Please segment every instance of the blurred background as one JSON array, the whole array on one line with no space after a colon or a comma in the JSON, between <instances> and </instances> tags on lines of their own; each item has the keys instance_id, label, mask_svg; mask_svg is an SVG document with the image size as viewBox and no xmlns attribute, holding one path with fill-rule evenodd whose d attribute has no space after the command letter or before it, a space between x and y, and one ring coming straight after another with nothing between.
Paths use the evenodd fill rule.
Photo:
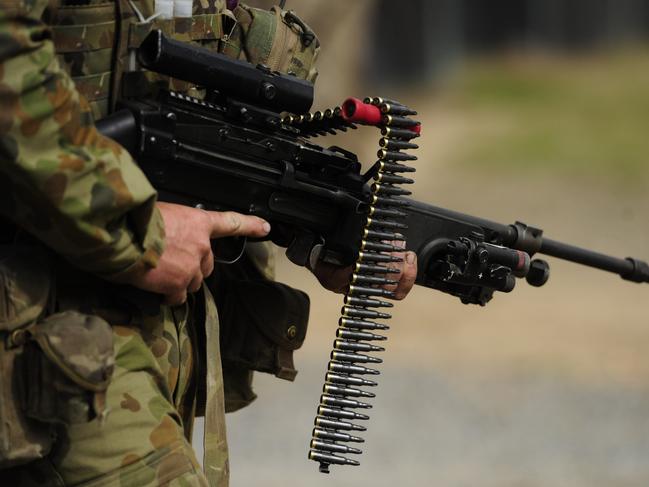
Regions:
<instances>
[{"instance_id":1,"label":"blurred background","mask_svg":"<svg viewBox=\"0 0 649 487\"><path fill-rule=\"evenodd\" d=\"M306 459L312 425L343 297L322 290L309 273L288 263L280 250L277 279L309 292L312 304L310 327L305 346L295 354L299 374L293 384L258 373L254 385L259 397L250 407L228 416L233 487L384 486L581 487L649 485L649 286L630 284L613 275L549 259L552 275L546 287L532 288L522 281L511 294L499 294L484 308L464 306L455 298L417 287L406 300L396 305L359 467L333 467L329 476L318 473L317 464ZM339 104L346 96L380 95L401 100L417 110L423 125L414 198L509 224L519 220L544 229L546 236L622 257L649 258L649 0L288 0L287 7L296 11L318 33L322 46L314 110ZM373 163L378 140L374 129L362 129L349 136L320 140L323 145L337 144L354 151L368 164ZM268 7L270 2L250 1L254 6Z\"/></svg>"}]
</instances>

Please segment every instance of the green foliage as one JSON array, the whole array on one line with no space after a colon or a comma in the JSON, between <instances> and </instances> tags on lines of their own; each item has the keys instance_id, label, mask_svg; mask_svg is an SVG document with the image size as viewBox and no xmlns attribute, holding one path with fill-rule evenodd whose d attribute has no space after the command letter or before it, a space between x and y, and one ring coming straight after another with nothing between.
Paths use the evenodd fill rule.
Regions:
<instances>
[{"instance_id":1,"label":"green foliage","mask_svg":"<svg viewBox=\"0 0 649 487\"><path fill-rule=\"evenodd\" d=\"M649 174L649 50L635 50L601 54L597 56L560 58L536 57L499 58L470 63L453 81L444 104L467 120L466 143L456 151L458 164L491 171L495 169L519 172L534 172L602 179L624 184L646 182Z\"/></svg>"}]
</instances>

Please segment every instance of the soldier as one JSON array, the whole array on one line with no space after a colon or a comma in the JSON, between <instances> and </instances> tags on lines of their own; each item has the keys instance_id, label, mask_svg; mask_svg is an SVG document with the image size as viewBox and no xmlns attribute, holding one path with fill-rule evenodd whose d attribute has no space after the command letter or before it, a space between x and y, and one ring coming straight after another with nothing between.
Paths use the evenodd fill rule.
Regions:
<instances>
[{"instance_id":1,"label":"soldier","mask_svg":"<svg viewBox=\"0 0 649 487\"><path fill-rule=\"evenodd\" d=\"M193 2L193 17L151 21L155 11L150 0L99 2L93 0L53 3L48 0L0 0L0 213L3 217L0 257L0 332L7 346L0 352L0 408L3 442L0 452L0 485L228 485L228 470L216 308L208 290L200 285L215 267L209 239L233 235L264 236L270 231L267 221L230 212L210 212L156 201L156 193L123 148L97 133L92 120L108 113L120 96L140 96L152 78L133 67L132 49L155 25L181 39L195 41L249 61L277 59L300 76L314 78L315 42L312 48L289 43L291 52L283 53L274 41L277 32L296 31L276 9L271 13L238 6L233 14L221 0ZM200 469L189 441L196 405L197 332L200 328L206 336L207 399L204 474ZM397 292L402 299L412 286L416 267L413 255L409 253ZM322 267L316 274L325 287L338 288L344 279L344 271ZM21 355L36 358L18 362ZM165 306L155 296L164 295ZM104 323L110 324L107 340Z\"/></svg>"}]
</instances>

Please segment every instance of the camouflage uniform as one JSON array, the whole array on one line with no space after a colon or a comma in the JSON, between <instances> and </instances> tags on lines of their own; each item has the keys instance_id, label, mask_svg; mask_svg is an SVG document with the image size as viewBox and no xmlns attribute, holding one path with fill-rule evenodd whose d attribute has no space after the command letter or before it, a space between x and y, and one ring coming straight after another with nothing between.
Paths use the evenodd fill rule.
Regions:
<instances>
[{"instance_id":1,"label":"camouflage uniform","mask_svg":"<svg viewBox=\"0 0 649 487\"><path fill-rule=\"evenodd\" d=\"M170 308L126 285L135 273L155 266L164 248L164 227L155 205L156 193L124 149L97 133L92 121L113 107L132 58L131 51L154 24L139 22L137 16L152 16L151 0L105 2L94 0L53 6L50 0L0 0L0 213L21 229L13 244L45 251L55 272L57 310L74 309L101 316L112 325L115 357L114 374L106 392L107 416L61 428L51 453L40 461L0 471L0 485L120 485L125 486L168 485L228 485L227 451L216 308L207 288L193 295L185 306ZM277 10L273 14L240 7L236 8L237 26L222 0L196 0L193 17L154 23L179 39L191 40L222 50L238 58L259 61L313 80L316 46L302 47L288 35L279 48L275 40L280 30L289 29ZM205 476L200 470L189 441L196 404L197 375L195 342L196 330L204 325L207 358L207 387ZM257 16L262 28L251 29ZM58 24L51 30L47 23L55 19Z\"/></svg>"}]
</instances>

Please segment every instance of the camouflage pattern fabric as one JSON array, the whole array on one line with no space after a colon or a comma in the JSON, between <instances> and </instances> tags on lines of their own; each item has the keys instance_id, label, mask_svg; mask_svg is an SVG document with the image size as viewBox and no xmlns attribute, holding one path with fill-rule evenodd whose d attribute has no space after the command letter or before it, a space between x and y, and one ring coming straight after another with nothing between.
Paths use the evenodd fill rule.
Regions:
<instances>
[{"instance_id":1,"label":"camouflage pattern fabric","mask_svg":"<svg viewBox=\"0 0 649 487\"><path fill-rule=\"evenodd\" d=\"M186 307L163 307L159 315L147 317L140 322L128 325L114 325L115 361L114 375L106 394L108 413L105 419L70 426L56 444L53 453L45 460L33 463L26 468L19 467L0 471L0 485L41 486L55 486L80 485L85 487L106 486L134 487L163 485L176 486L205 486L209 485L200 468L188 439L191 425L186 419L191 418L192 406L182 402L191 387L192 356L190 338L192 324Z\"/></svg>"},{"instance_id":2,"label":"camouflage pattern fabric","mask_svg":"<svg viewBox=\"0 0 649 487\"><path fill-rule=\"evenodd\" d=\"M151 16L153 0L84 0L68 2L64 0L0 0L0 212L78 268L113 282L127 283L134 272L155 265L164 247L164 227L155 206L155 192L126 152L118 145L97 133L91 120L106 114L114 102L122 73L130 70L131 53L143 35L155 26L180 39L198 43L232 54L238 43L247 42L246 49L236 56L257 63L255 57L266 50L261 43L276 43L274 36L256 34L272 24L292 46L291 55L281 55L281 44L274 47L273 67L287 72L292 65L300 76L315 79L314 61L318 43L304 51L294 39L298 33L275 13L257 11L257 19L234 29L235 23L221 22L224 0L194 0L194 17L142 24L138 15ZM46 460L0 472L0 485L201 485L228 486L228 462L218 341L218 316L207 290L199 305L202 322L206 322L208 403L206 413L205 465L207 477L199 470L189 440L196 405L192 382L195 378L191 335L195 313L186 306L175 308L161 307L158 314L136 323L112 323L115 346L115 373L106 393L107 419L72 426L58 439L53 452ZM272 277L272 255L267 244L254 244L250 253L268 278ZM48 29L47 21L57 25Z\"/></svg>"},{"instance_id":3,"label":"camouflage pattern fabric","mask_svg":"<svg viewBox=\"0 0 649 487\"><path fill-rule=\"evenodd\" d=\"M0 160L0 212L53 249L77 267L114 281L127 282L134 271L155 265L163 249L164 230L161 218L154 206L156 193L125 150L96 131L85 100L78 93L68 75L59 66L47 28L40 20L48 0L31 0L23 2L5 0L0 15Z\"/></svg>"}]
</instances>

